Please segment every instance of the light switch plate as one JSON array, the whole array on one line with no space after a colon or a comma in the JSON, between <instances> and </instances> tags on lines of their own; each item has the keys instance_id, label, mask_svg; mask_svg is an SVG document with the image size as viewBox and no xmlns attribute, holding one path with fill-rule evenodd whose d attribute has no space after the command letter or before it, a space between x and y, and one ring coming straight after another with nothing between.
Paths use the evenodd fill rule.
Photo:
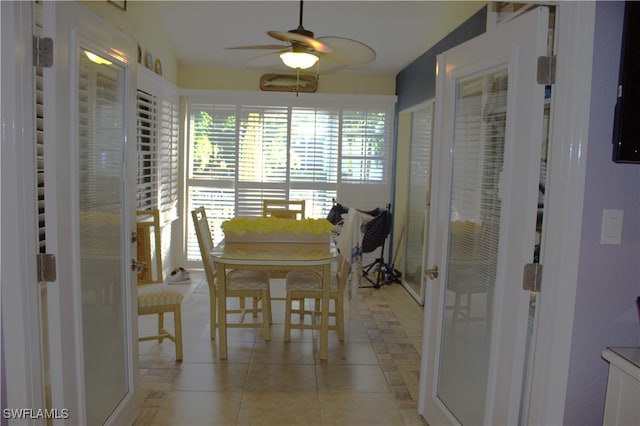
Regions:
<instances>
[{"instance_id":1,"label":"light switch plate","mask_svg":"<svg viewBox=\"0 0 640 426\"><path fill-rule=\"evenodd\" d=\"M600 243L603 245L620 245L621 241L623 224L623 210L604 209L602 216L601 236Z\"/></svg>"}]
</instances>

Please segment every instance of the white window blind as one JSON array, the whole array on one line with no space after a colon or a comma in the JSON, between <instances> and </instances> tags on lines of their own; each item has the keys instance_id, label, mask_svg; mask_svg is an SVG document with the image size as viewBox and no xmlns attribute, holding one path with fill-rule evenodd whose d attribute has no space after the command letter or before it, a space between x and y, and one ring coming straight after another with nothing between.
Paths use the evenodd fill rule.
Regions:
<instances>
[{"instance_id":1,"label":"white window blind","mask_svg":"<svg viewBox=\"0 0 640 426\"><path fill-rule=\"evenodd\" d=\"M239 216L261 216L263 199L304 199L306 203L306 217L315 218L326 217L335 199L345 205L368 210L388 204L390 189L390 168L392 105L358 108L330 107L249 103L204 102L188 101L189 134L188 147L189 165L187 186L188 211L200 206L206 207L215 244L224 237L219 229L222 221ZM192 226L187 226L187 261L200 261L200 255Z\"/></svg>"},{"instance_id":2,"label":"white window blind","mask_svg":"<svg viewBox=\"0 0 640 426\"><path fill-rule=\"evenodd\" d=\"M137 209L160 209L163 223L177 217L177 207L179 184L179 106L177 93L169 87L167 83L158 76L140 71L139 76L139 87L137 93L137 144L138 158L136 199L137 203Z\"/></svg>"}]
</instances>

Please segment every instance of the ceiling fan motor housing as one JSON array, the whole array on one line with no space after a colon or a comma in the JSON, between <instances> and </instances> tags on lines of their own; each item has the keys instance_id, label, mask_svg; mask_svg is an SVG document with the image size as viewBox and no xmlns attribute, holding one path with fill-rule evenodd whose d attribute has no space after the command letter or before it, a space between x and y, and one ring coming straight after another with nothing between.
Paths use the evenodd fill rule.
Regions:
<instances>
[{"instance_id":1,"label":"ceiling fan motor housing","mask_svg":"<svg viewBox=\"0 0 640 426\"><path fill-rule=\"evenodd\" d=\"M305 36L310 38L314 38L314 33L311 31L307 30L301 25L294 29L288 31L291 33L293 33Z\"/></svg>"}]
</instances>

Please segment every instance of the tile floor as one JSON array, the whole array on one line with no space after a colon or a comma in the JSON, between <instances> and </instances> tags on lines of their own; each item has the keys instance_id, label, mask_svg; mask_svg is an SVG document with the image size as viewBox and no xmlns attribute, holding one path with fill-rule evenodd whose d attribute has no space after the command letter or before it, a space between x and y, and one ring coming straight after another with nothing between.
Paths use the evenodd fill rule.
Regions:
<instances>
[{"instance_id":1,"label":"tile floor","mask_svg":"<svg viewBox=\"0 0 640 426\"><path fill-rule=\"evenodd\" d=\"M260 329L231 329L228 338L229 351L228 360L218 360L216 341L209 340L208 291L202 272L194 271L191 285L174 286L186 295L183 304L183 329L184 361L176 364L174 345L170 342L139 342L142 407L135 425L303 425L426 425L417 412L417 403L422 327L422 309L398 283L378 288L359 288L357 309L352 308L344 342L339 342L335 332L330 331L329 360L319 361L318 332L309 330L293 330L290 343L283 342L284 301L273 300L273 322L270 342L264 342ZM140 334L155 327L155 316L146 316L139 319ZM274 280L272 297L282 297L284 292L282 280Z\"/></svg>"}]
</instances>

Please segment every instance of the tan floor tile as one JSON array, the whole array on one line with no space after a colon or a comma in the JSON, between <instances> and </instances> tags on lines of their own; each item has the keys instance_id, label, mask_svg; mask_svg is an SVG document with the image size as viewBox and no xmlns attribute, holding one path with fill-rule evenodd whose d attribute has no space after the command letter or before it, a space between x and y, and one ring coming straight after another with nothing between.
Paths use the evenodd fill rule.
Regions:
<instances>
[{"instance_id":1,"label":"tan floor tile","mask_svg":"<svg viewBox=\"0 0 640 426\"><path fill-rule=\"evenodd\" d=\"M368 342L354 342L345 340L345 342L333 341L329 342L327 363L335 365L342 364L359 364L357 365L367 364L378 365L378 359L372 345ZM319 353L316 353L316 363L320 363L319 357Z\"/></svg>"},{"instance_id":2,"label":"tan floor tile","mask_svg":"<svg viewBox=\"0 0 640 426\"><path fill-rule=\"evenodd\" d=\"M247 376L248 364L228 364L220 365L201 363L194 363L192 364L185 364L173 383L172 390L197 391L210 391L241 392L244 388Z\"/></svg>"},{"instance_id":3,"label":"tan floor tile","mask_svg":"<svg viewBox=\"0 0 640 426\"><path fill-rule=\"evenodd\" d=\"M150 426L154 424L153 419L158 411L158 407L142 407L139 414L134 423L133 426Z\"/></svg>"},{"instance_id":4,"label":"tan floor tile","mask_svg":"<svg viewBox=\"0 0 640 426\"><path fill-rule=\"evenodd\" d=\"M238 416L242 394L238 392L209 392L175 391L170 393L163 404L156 412L151 424L159 426L167 425L194 426L234 425Z\"/></svg>"},{"instance_id":5,"label":"tan floor tile","mask_svg":"<svg viewBox=\"0 0 640 426\"><path fill-rule=\"evenodd\" d=\"M212 340L207 338L208 339L183 340L183 363L219 363L218 344L216 340Z\"/></svg>"},{"instance_id":6,"label":"tan floor tile","mask_svg":"<svg viewBox=\"0 0 640 426\"><path fill-rule=\"evenodd\" d=\"M237 423L237 425L271 425L275 426L288 425L288 426L299 425L310 426L321 425L320 407L319 396L315 393L282 393L278 392L270 393L262 393L246 392L243 397Z\"/></svg>"},{"instance_id":7,"label":"tan floor tile","mask_svg":"<svg viewBox=\"0 0 640 426\"><path fill-rule=\"evenodd\" d=\"M315 370L315 366L311 365L287 364L252 364L249 371L245 390L252 393L261 392L281 392L286 393L313 392L317 392L317 383Z\"/></svg>"},{"instance_id":8,"label":"tan floor tile","mask_svg":"<svg viewBox=\"0 0 640 426\"><path fill-rule=\"evenodd\" d=\"M320 393L347 392L389 392L390 390L384 374L381 368L377 365L332 365L328 363L323 365L317 366L319 387Z\"/></svg>"},{"instance_id":9,"label":"tan floor tile","mask_svg":"<svg viewBox=\"0 0 640 426\"><path fill-rule=\"evenodd\" d=\"M284 342L270 341L268 342L260 341L255 344L253 356L251 362L259 364L314 364L314 346L312 342Z\"/></svg>"},{"instance_id":10,"label":"tan floor tile","mask_svg":"<svg viewBox=\"0 0 640 426\"><path fill-rule=\"evenodd\" d=\"M381 425L385 426L398 425L403 425L404 421L399 409L397 408L392 394L388 393L364 393L344 392L320 393L322 425L365 425L370 426Z\"/></svg>"},{"instance_id":11,"label":"tan floor tile","mask_svg":"<svg viewBox=\"0 0 640 426\"><path fill-rule=\"evenodd\" d=\"M405 426L429 426L428 424L415 408L404 408L399 410L403 418Z\"/></svg>"}]
</instances>

